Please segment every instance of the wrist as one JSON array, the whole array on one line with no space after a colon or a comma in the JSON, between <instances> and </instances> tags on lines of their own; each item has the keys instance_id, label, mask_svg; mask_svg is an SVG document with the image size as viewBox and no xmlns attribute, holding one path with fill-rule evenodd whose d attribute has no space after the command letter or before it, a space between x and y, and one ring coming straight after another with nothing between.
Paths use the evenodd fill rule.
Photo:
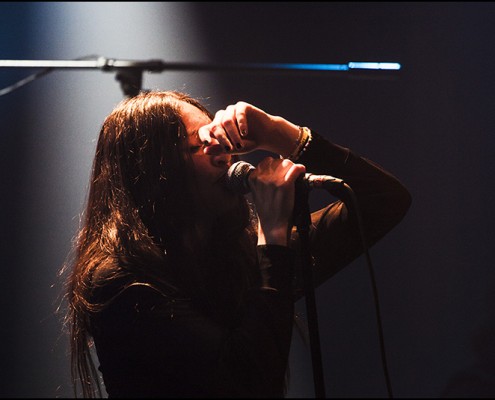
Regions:
<instances>
[{"instance_id":1,"label":"wrist","mask_svg":"<svg viewBox=\"0 0 495 400\"><path fill-rule=\"evenodd\" d=\"M298 137L292 150L290 154L286 158L294 162L297 161L306 150L312 140L312 136L310 128L298 126L298 130L299 132Z\"/></svg>"},{"instance_id":2,"label":"wrist","mask_svg":"<svg viewBox=\"0 0 495 400\"><path fill-rule=\"evenodd\" d=\"M283 157L291 153L299 136L299 126L279 116L272 116L272 125L270 135L266 135L266 141L264 149L277 154Z\"/></svg>"}]
</instances>

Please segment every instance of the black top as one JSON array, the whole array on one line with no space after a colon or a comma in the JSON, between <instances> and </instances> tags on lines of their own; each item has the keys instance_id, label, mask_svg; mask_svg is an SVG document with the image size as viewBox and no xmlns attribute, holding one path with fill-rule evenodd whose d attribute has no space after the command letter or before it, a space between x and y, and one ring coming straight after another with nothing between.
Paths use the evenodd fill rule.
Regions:
<instances>
[{"instance_id":1,"label":"black top","mask_svg":"<svg viewBox=\"0 0 495 400\"><path fill-rule=\"evenodd\" d=\"M92 322L95 345L108 397L171 397L186 398L209 397L283 397L285 376L290 348L294 313L294 303L297 298L295 271L298 236L294 230L290 247L271 245L257 246L258 261L262 277L260 285L250 290L245 298L235 327L224 325L202 313L188 299L161 292L143 283L137 283L117 292L115 286L108 287L105 297L116 295L109 307L94 317ZM397 179L376 164L332 143L313 132L313 140L298 162L304 164L308 172L335 176L343 179L353 190L358 200L364 224L368 246L372 245L389 231L403 218L411 202L409 193ZM361 254L363 249L358 229L349 214L345 203L339 200L312 214L310 231L311 251L315 261L314 271L315 285L319 285Z\"/></svg>"}]
</instances>

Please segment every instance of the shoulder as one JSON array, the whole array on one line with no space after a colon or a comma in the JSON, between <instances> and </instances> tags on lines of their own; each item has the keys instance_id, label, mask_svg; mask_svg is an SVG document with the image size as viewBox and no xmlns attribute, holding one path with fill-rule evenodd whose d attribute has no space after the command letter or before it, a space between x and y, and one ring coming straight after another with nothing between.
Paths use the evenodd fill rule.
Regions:
<instances>
[{"instance_id":1,"label":"shoulder","mask_svg":"<svg viewBox=\"0 0 495 400\"><path fill-rule=\"evenodd\" d=\"M113 332L123 333L129 330L148 328L153 329L164 324L166 324L179 316L186 316L191 314L191 302L188 298L179 296L173 293L168 293L153 285L142 282L134 282L121 288L117 291L112 291L113 296L108 298L106 302L98 313L94 314L92 320L95 325L101 328L105 327Z\"/></svg>"},{"instance_id":2,"label":"shoulder","mask_svg":"<svg viewBox=\"0 0 495 400\"><path fill-rule=\"evenodd\" d=\"M141 311L150 310L156 310L157 306L161 304L164 304L189 301L189 299L171 288L163 287L163 285L139 281L133 281L121 286L119 290L114 289L110 291L113 295L108 298L108 305L117 304L121 306L130 306L134 308L138 307Z\"/></svg>"},{"instance_id":3,"label":"shoulder","mask_svg":"<svg viewBox=\"0 0 495 400\"><path fill-rule=\"evenodd\" d=\"M164 281L145 276L138 276L123 269L118 268L100 268L93 273L91 296L91 302L106 315L111 314L115 314L156 313L172 304L179 302L186 302L190 300L180 293L179 289L172 285Z\"/></svg>"}]
</instances>

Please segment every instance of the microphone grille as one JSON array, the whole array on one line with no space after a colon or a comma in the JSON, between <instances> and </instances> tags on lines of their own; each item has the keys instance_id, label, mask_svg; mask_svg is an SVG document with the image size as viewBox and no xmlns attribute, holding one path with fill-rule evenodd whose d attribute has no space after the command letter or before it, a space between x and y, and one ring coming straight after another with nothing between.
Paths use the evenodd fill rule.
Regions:
<instances>
[{"instance_id":1,"label":"microphone grille","mask_svg":"<svg viewBox=\"0 0 495 400\"><path fill-rule=\"evenodd\" d=\"M246 194L250 192L250 190L247 179L249 174L254 168L255 170L254 166L244 161L239 161L231 165L227 172L226 177L226 184L227 188L236 193L242 194Z\"/></svg>"}]
</instances>

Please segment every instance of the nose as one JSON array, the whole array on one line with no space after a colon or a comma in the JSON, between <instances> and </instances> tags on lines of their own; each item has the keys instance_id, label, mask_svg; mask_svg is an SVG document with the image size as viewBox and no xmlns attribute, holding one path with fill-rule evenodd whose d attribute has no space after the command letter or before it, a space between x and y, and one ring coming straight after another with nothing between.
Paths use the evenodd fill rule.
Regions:
<instances>
[{"instance_id":1,"label":"nose","mask_svg":"<svg viewBox=\"0 0 495 400\"><path fill-rule=\"evenodd\" d=\"M229 166L231 162L232 156L231 154L226 153L225 148L214 138L212 138L211 142L205 149L205 154L211 157L211 161L214 166L218 167L222 167Z\"/></svg>"}]
</instances>

